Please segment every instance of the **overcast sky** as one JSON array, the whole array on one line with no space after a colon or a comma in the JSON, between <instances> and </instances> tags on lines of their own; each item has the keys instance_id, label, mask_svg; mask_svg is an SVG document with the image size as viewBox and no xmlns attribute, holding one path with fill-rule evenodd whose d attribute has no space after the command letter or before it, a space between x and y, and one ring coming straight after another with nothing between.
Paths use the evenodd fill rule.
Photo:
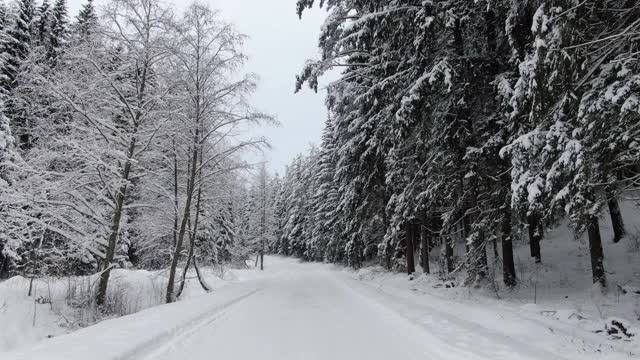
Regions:
<instances>
[{"instance_id":1,"label":"overcast sky","mask_svg":"<svg viewBox=\"0 0 640 360\"><path fill-rule=\"evenodd\" d=\"M306 151L311 143L319 143L322 129L326 116L323 91L317 94L307 89L300 93L294 94L295 75L299 72L306 59L315 58L318 53L317 46L317 39L325 13L319 9L306 13L300 21L295 13L296 0L201 0L220 10L223 19L236 25L239 31L249 36L245 49L250 58L246 71L258 74L260 78L259 87L254 97L254 104L259 110L275 115L282 125L277 128L263 128L255 131L268 137L273 147L266 156L271 170L283 173L285 165L297 154ZM81 5L86 0L69 0L70 16L75 17ZM177 8L185 7L191 2L187 0L164 0L175 4ZM105 0L96 0L98 6Z\"/></svg>"}]
</instances>

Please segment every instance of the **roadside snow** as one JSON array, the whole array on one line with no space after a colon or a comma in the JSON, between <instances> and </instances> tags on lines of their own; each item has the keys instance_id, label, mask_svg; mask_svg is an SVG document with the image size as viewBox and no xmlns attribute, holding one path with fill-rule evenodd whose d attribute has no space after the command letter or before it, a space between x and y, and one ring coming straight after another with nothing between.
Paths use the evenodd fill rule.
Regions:
<instances>
[{"instance_id":1,"label":"roadside snow","mask_svg":"<svg viewBox=\"0 0 640 360\"><path fill-rule=\"evenodd\" d=\"M36 297L26 297L30 281L22 277L15 277L0 283L0 351L6 350L30 344L48 337L64 333L68 330L64 327L64 318L58 315L52 310L53 304L38 303L37 299L41 298L40 290L36 289Z\"/></svg>"},{"instance_id":2,"label":"roadside snow","mask_svg":"<svg viewBox=\"0 0 640 360\"><path fill-rule=\"evenodd\" d=\"M32 347L23 348L7 353L0 353L1 359L41 359L54 360L119 359L137 359L150 350L178 336L186 336L215 320L218 312L242 300L256 291L255 287L242 284L236 286L223 288L214 296L199 297L177 303L161 305L126 316L105 321L69 334L45 340Z\"/></svg>"},{"instance_id":3,"label":"roadside snow","mask_svg":"<svg viewBox=\"0 0 640 360\"><path fill-rule=\"evenodd\" d=\"M96 280L96 276L56 278L41 278L34 281L34 296L28 297L29 279L17 276L0 283L0 353L29 345L56 336L75 331L105 319L96 319L94 312L85 305L90 302ZM113 304L115 316L129 315L148 308L163 304L166 284L166 271L126 270L118 269L112 271L109 287L109 302ZM202 270L207 282L215 291L229 284L262 276L251 269L244 270L232 269L225 270L206 268ZM190 271L182 299L194 298L205 294L194 275Z\"/></svg>"},{"instance_id":4,"label":"roadside snow","mask_svg":"<svg viewBox=\"0 0 640 360\"><path fill-rule=\"evenodd\" d=\"M612 360L638 357L638 339L625 342L589 331L577 323L586 320L577 318L565 322L540 313L538 305L520 304L512 300L496 300L485 294L457 289L432 288L439 281L433 276L419 276L411 282L403 275L386 272L374 267L354 272L331 265L300 263L292 259L268 257L266 271L238 272L238 278L246 278L216 291L173 304L157 306L131 315L106 321L70 334L49 339L30 347L24 347L0 355L3 360L41 359L54 360L148 359L161 360L184 359L197 360L201 359L240 360L260 358L266 360L330 360L352 359L385 360L399 358L410 360L440 360L469 359L478 360L599 359ZM556 312L563 318L568 313Z\"/></svg>"},{"instance_id":5,"label":"roadside snow","mask_svg":"<svg viewBox=\"0 0 640 360\"><path fill-rule=\"evenodd\" d=\"M535 359L635 359L640 353L640 338L635 336L624 340L615 340L603 333L596 333L595 330L604 330L606 319L583 317L582 313L563 304L551 305L538 305L493 298L483 292L475 293L467 289L433 287L442 284L433 277L421 275L410 282L404 274L392 274L373 267L356 272L346 271L354 280L352 286L371 298L375 298L407 319L431 331L433 335L452 345L473 351L478 355L497 356L490 353L484 353L485 349L495 350L506 347L517 348L519 355L528 355ZM633 324L631 331L639 334L636 320ZM505 357L495 357L509 359L505 351Z\"/></svg>"},{"instance_id":6,"label":"roadside snow","mask_svg":"<svg viewBox=\"0 0 640 360\"><path fill-rule=\"evenodd\" d=\"M411 281L403 274L391 273L378 266L371 266L355 272L346 269L348 275L357 280L356 285L361 287L373 297L377 297L410 320L429 328L441 328L437 333L447 341L456 341L464 335L458 345L474 347L478 340L475 335L481 333L508 341L516 340L542 347L556 355L546 358L584 358L611 359L636 358L640 356L640 291L640 227L640 211L628 202L621 204L628 235L617 244L612 243L613 234L609 216L602 216L601 229L609 291L605 294L593 288L588 243L584 237L575 240L570 229L564 224L549 232L541 244L542 264L536 264L530 256L528 245L525 241L515 243L515 262L519 285L514 289L506 289L502 283L499 245L497 263L492 249L488 249L490 270L497 280L489 288L477 289L457 286L464 274L443 281L439 278L437 261L431 261L432 275L419 274ZM632 336L608 333L613 321L622 323Z\"/></svg>"}]
</instances>

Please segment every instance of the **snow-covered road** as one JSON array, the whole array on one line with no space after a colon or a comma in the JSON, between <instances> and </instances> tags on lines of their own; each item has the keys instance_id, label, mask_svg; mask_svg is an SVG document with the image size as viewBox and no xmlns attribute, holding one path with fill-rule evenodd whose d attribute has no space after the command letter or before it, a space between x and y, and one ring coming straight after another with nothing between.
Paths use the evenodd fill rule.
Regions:
<instances>
[{"instance_id":1,"label":"snow-covered road","mask_svg":"<svg viewBox=\"0 0 640 360\"><path fill-rule=\"evenodd\" d=\"M150 354L149 359L277 359L281 360L352 359L386 360L391 359L438 359L423 331L399 316L374 303L370 302L349 288L336 277L336 273L308 266L300 266L296 271L284 272L259 282L260 290L218 314L216 319L190 336L178 339Z\"/></svg>"},{"instance_id":2,"label":"snow-covered road","mask_svg":"<svg viewBox=\"0 0 640 360\"><path fill-rule=\"evenodd\" d=\"M256 270L245 273L250 277L206 295L172 304L155 307L129 316L107 321L73 333L44 341L33 347L0 355L2 360L15 359L123 359L196 360L200 359L233 360L320 360L360 359L377 360L401 359L405 360L484 359L569 359L544 348L469 322L463 318L442 312L437 307L416 309L416 305L404 304L354 279L347 273L322 264L302 264L289 259L269 258L268 269L263 273Z\"/></svg>"}]
</instances>

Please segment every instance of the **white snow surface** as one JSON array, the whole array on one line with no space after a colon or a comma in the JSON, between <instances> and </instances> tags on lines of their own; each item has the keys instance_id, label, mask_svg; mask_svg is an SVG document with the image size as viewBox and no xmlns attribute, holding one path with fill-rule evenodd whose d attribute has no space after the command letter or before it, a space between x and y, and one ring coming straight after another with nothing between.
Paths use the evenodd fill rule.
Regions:
<instances>
[{"instance_id":1,"label":"white snow surface","mask_svg":"<svg viewBox=\"0 0 640 360\"><path fill-rule=\"evenodd\" d=\"M18 275L0 283L0 353L31 345L48 338L75 331L104 319L96 318L96 314L87 304L94 295L94 290L98 279L97 275L91 276L75 276L59 278L51 277L36 278L33 284L33 296L27 296L30 280ZM164 303L167 279L167 270L157 271L118 269L112 271L108 294L108 302L114 305L114 317L132 314ZM252 269L233 269L216 267L202 269L206 282L216 290L230 284L261 276ZM187 284L181 298L186 299L206 294L199 285L194 272L190 271L187 278Z\"/></svg>"},{"instance_id":2,"label":"white snow surface","mask_svg":"<svg viewBox=\"0 0 640 360\"><path fill-rule=\"evenodd\" d=\"M262 359L266 360L361 359L373 360L404 359L509 359L626 359L637 355L637 341L629 342L615 341L573 325L539 315L537 311L525 311L529 306L516 307L493 301L471 301L453 297L446 298L433 289L430 277L421 276L410 282L404 275L378 271L374 267L354 273L331 265L302 263L286 258L266 257L266 271L244 270L237 280L208 294L194 295L177 303L158 306L56 337L0 354L0 359L63 359L67 360L106 359Z\"/></svg>"}]
</instances>

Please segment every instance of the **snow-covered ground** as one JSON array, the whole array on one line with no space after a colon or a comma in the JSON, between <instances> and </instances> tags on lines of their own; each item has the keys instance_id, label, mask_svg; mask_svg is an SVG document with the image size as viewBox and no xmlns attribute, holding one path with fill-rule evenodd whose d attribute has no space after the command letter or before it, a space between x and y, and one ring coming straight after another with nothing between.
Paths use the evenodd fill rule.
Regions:
<instances>
[{"instance_id":1,"label":"snow-covered ground","mask_svg":"<svg viewBox=\"0 0 640 360\"><path fill-rule=\"evenodd\" d=\"M495 294L464 288L447 288L434 277L420 276L409 282L406 275L392 274L377 268L369 268L354 272L346 272L359 282L355 286L370 297L375 298L389 308L429 331L430 335L474 355L469 358L520 359L634 359L640 355L640 329L635 314L623 311L637 306L640 295L635 295L618 309L612 305L618 296L597 296L587 301L588 295L584 295L578 302L550 300L535 304L517 298L527 290L516 291L498 299ZM620 339L605 333L606 324L611 325L611 321L621 321L634 336ZM599 314L597 308L610 314ZM604 306L612 306L603 310Z\"/></svg>"},{"instance_id":2,"label":"snow-covered ground","mask_svg":"<svg viewBox=\"0 0 640 360\"><path fill-rule=\"evenodd\" d=\"M348 274L366 284L365 289L375 288L375 292L391 308L430 329L439 328L434 334L461 347L467 347L481 353L476 335L480 333L504 342L517 341L548 350L550 355L545 358L559 359L592 358L605 359L640 358L640 212L631 202L621 203L628 235L617 244L612 243L613 233L608 215L601 218L601 230L605 257L605 267L609 288L604 295L599 288L593 288L588 243L584 237L576 239L565 223L546 234L541 246L543 264L536 264L529 255L528 243L515 243L515 261L519 285L514 289L506 289L502 283L500 261L494 262L493 250L489 250L490 270L496 278L495 284L482 289L458 286L465 274L443 281L437 276L438 266L435 261L431 261L432 275L419 274L410 282L405 274L390 273L378 266L371 266ZM611 329L613 321L622 323L632 337L621 334L608 334L606 329ZM532 346L521 346L520 353L526 352Z\"/></svg>"},{"instance_id":3,"label":"snow-covered ground","mask_svg":"<svg viewBox=\"0 0 640 360\"><path fill-rule=\"evenodd\" d=\"M468 290L436 290L432 287L435 281L423 275L410 282L403 275L377 271L373 268L354 272L330 265L302 263L292 259L268 257L266 271L250 270L238 272L241 278L208 294L194 295L177 303L153 307L131 315L104 321L99 324L0 354L0 359L212 359L333 359L434 359L616 359L633 358L639 354L638 341L634 337L628 341L614 340L602 334L597 334L577 325L580 319L557 320L540 312L546 306L521 304L513 300L495 300L482 293L470 294Z\"/></svg>"},{"instance_id":4,"label":"snow-covered ground","mask_svg":"<svg viewBox=\"0 0 640 360\"><path fill-rule=\"evenodd\" d=\"M33 296L28 297L29 279L17 276L0 283L0 352L26 346L45 339L74 331L105 319L96 319L95 312L86 306L91 300L97 277L40 278L34 281ZM164 296L166 289L166 271L127 270L117 269L112 272L109 287L109 303L113 305L114 316L128 315L164 303ZM215 290L230 284L260 276L252 269L215 269L207 268L202 270L208 284ZM190 271L182 299L194 298L205 294L194 275Z\"/></svg>"}]
</instances>

